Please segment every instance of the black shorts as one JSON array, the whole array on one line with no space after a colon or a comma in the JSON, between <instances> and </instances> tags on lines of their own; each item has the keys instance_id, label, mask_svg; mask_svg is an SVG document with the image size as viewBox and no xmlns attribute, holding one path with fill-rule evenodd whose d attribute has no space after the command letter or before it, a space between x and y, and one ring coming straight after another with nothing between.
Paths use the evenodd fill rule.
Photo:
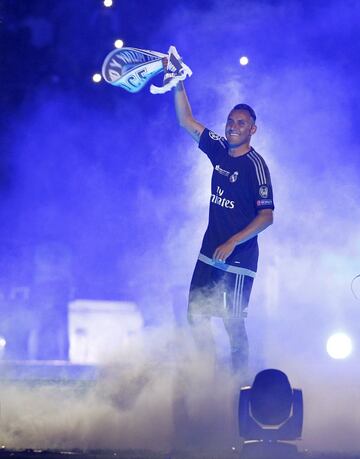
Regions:
<instances>
[{"instance_id":1,"label":"black shorts","mask_svg":"<svg viewBox=\"0 0 360 459\"><path fill-rule=\"evenodd\" d=\"M190 287L188 313L190 318L194 315L226 317L246 317L254 277L241 273L241 271L235 273L216 268L200 260L197 260Z\"/></svg>"}]
</instances>

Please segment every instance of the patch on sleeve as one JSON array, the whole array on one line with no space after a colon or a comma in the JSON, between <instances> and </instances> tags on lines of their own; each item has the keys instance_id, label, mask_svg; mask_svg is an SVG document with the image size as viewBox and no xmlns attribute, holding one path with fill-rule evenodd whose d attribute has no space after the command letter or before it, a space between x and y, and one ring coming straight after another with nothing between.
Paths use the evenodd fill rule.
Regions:
<instances>
[{"instance_id":1,"label":"patch on sleeve","mask_svg":"<svg viewBox=\"0 0 360 459\"><path fill-rule=\"evenodd\" d=\"M268 205L272 206L273 205L273 201L270 199L260 199L262 200L257 200L256 203L257 206L270 206Z\"/></svg>"},{"instance_id":2,"label":"patch on sleeve","mask_svg":"<svg viewBox=\"0 0 360 459\"><path fill-rule=\"evenodd\" d=\"M265 199L269 197L268 196L269 191L267 186L265 185L261 185L259 189L259 193L260 197Z\"/></svg>"},{"instance_id":3,"label":"patch on sleeve","mask_svg":"<svg viewBox=\"0 0 360 459\"><path fill-rule=\"evenodd\" d=\"M212 131L209 131L209 135L211 139L216 140L220 140L221 138L222 137Z\"/></svg>"}]
</instances>

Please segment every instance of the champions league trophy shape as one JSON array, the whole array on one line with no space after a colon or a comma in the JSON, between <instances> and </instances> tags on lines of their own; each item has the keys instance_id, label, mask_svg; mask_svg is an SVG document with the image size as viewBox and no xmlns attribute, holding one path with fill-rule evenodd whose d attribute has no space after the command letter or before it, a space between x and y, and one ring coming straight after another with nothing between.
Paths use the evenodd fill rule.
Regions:
<instances>
[{"instance_id":1,"label":"champions league trophy shape","mask_svg":"<svg viewBox=\"0 0 360 459\"><path fill-rule=\"evenodd\" d=\"M114 50L107 55L103 63L102 70L102 74L106 82L115 86L119 86L132 93L140 91L147 83L151 79L163 71L165 72L162 86L150 85L150 92L153 94L162 94L170 90L187 77L192 75L191 69L183 63L175 47L171 45L167 55L159 52L127 47ZM167 64L165 69L164 63Z\"/></svg>"}]
</instances>

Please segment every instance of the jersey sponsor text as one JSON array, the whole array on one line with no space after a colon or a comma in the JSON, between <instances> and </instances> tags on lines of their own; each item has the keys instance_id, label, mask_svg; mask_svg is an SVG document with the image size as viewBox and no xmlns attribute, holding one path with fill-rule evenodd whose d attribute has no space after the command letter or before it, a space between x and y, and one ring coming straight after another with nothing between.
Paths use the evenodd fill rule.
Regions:
<instances>
[{"instance_id":1,"label":"jersey sponsor text","mask_svg":"<svg viewBox=\"0 0 360 459\"><path fill-rule=\"evenodd\" d=\"M216 204L229 209L234 209L235 207L235 202L224 197L222 197L224 190L217 186L217 190L216 193L218 194L211 194L211 203Z\"/></svg>"},{"instance_id":2,"label":"jersey sponsor text","mask_svg":"<svg viewBox=\"0 0 360 459\"><path fill-rule=\"evenodd\" d=\"M218 165L216 165L215 168L216 171L222 175L223 175L227 177L230 175L230 172L223 169Z\"/></svg>"}]
</instances>

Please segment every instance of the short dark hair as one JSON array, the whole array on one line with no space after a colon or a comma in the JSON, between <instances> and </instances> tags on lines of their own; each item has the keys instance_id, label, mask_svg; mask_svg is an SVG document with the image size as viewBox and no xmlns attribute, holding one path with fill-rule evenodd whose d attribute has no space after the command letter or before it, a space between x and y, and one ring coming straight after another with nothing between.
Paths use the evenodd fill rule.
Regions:
<instances>
[{"instance_id":1,"label":"short dark hair","mask_svg":"<svg viewBox=\"0 0 360 459\"><path fill-rule=\"evenodd\" d=\"M233 107L232 111L235 110L240 110L247 111L255 123L256 119L256 115L255 112L252 107L248 106L250 105L245 104L241 103L243 104L238 104Z\"/></svg>"}]
</instances>

